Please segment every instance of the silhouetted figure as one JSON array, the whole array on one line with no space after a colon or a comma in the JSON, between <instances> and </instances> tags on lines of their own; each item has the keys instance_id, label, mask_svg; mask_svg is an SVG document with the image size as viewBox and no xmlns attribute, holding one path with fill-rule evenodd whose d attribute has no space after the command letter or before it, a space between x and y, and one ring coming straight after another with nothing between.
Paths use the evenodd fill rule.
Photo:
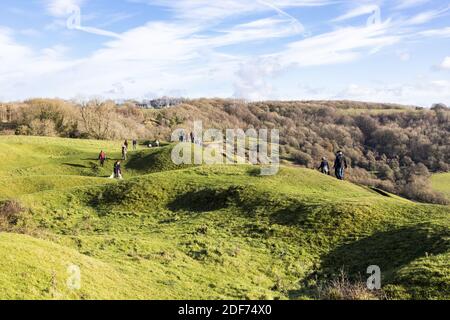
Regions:
<instances>
[{"instance_id":1,"label":"silhouetted figure","mask_svg":"<svg viewBox=\"0 0 450 320\"><path fill-rule=\"evenodd\" d=\"M345 169L349 168L348 167L346 159L341 151L340 151L336 154L336 158L334 164L335 171L336 177L340 180L344 180L345 173Z\"/></svg>"},{"instance_id":2,"label":"silhouetted figure","mask_svg":"<svg viewBox=\"0 0 450 320\"><path fill-rule=\"evenodd\" d=\"M326 158L324 157L323 156L322 161L318 169L320 171L324 174L330 175L330 169L329 164Z\"/></svg>"},{"instance_id":3,"label":"silhouetted figure","mask_svg":"<svg viewBox=\"0 0 450 320\"><path fill-rule=\"evenodd\" d=\"M137 143L138 143L136 139L135 138L132 142L133 146L133 150L136 151L137 149Z\"/></svg>"}]
</instances>

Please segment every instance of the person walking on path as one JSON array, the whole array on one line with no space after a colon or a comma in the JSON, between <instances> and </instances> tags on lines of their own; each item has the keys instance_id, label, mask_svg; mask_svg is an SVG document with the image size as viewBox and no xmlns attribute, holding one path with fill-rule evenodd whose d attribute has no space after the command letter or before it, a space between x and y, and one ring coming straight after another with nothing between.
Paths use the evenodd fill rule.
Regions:
<instances>
[{"instance_id":1,"label":"person walking on path","mask_svg":"<svg viewBox=\"0 0 450 320\"><path fill-rule=\"evenodd\" d=\"M330 169L329 164L326 158L324 157L323 156L322 161L318 169L320 171L324 174L330 175Z\"/></svg>"},{"instance_id":2,"label":"person walking on path","mask_svg":"<svg viewBox=\"0 0 450 320\"><path fill-rule=\"evenodd\" d=\"M123 144L122 149L122 160L125 160L123 161L127 160L128 146L125 144Z\"/></svg>"},{"instance_id":3,"label":"person walking on path","mask_svg":"<svg viewBox=\"0 0 450 320\"><path fill-rule=\"evenodd\" d=\"M111 178L119 179L123 179L121 168L121 163L120 161L116 161L114 165L114 170L113 174Z\"/></svg>"},{"instance_id":4,"label":"person walking on path","mask_svg":"<svg viewBox=\"0 0 450 320\"><path fill-rule=\"evenodd\" d=\"M98 159L100 162L101 167L103 167L106 160L106 153L102 150L99 155L99 158Z\"/></svg>"},{"instance_id":5,"label":"person walking on path","mask_svg":"<svg viewBox=\"0 0 450 320\"><path fill-rule=\"evenodd\" d=\"M336 177L340 180L344 180L345 174L345 169L349 168L348 167L347 162L345 157L341 151L339 151L336 155L336 160L335 158L334 166Z\"/></svg>"},{"instance_id":6,"label":"person walking on path","mask_svg":"<svg viewBox=\"0 0 450 320\"><path fill-rule=\"evenodd\" d=\"M136 151L137 149L137 141L135 138L132 142L133 146L133 150Z\"/></svg>"}]
</instances>

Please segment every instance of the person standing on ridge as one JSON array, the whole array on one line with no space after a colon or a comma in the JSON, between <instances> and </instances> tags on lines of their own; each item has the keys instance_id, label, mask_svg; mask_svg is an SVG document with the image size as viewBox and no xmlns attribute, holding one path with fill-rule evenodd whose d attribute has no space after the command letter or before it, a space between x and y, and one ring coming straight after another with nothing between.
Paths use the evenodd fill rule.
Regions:
<instances>
[{"instance_id":1,"label":"person standing on ridge","mask_svg":"<svg viewBox=\"0 0 450 320\"><path fill-rule=\"evenodd\" d=\"M137 140L135 139L134 138L132 142L133 146L133 150L136 151L137 149Z\"/></svg>"},{"instance_id":2,"label":"person standing on ridge","mask_svg":"<svg viewBox=\"0 0 450 320\"><path fill-rule=\"evenodd\" d=\"M345 173L345 169L349 168L348 167L346 159L343 154L342 151L338 151L336 155L336 160L335 158L334 166L336 177L340 180L344 180Z\"/></svg>"}]
</instances>

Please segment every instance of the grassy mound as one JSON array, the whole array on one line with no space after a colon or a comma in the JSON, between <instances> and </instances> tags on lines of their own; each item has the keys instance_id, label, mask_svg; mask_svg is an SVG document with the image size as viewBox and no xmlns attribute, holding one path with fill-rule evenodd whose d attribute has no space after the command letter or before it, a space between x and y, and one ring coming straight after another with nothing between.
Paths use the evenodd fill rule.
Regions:
<instances>
[{"instance_id":1,"label":"grassy mound","mask_svg":"<svg viewBox=\"0 0 450 320\"><path fill-rule=\"evenodd\" d=\"M46 241L36 239L28 236L12 234L0 234L0 253L2 257L0 264L2 272L0 276L1 298L6 299L116 299L120 297L133 297L132 291L120 271L98 260L84 256L74 250ZM71 281L72 273L71 266L77 266L80 271L80 290L70 290L74 286L67 285L67 281Z\"/></svg>"},{"instance_id":2,"label":"grassy mound","mask_svg":"<svg viewBox=\"0 0 450 320\"><path fill-rule=\"evenodd\" d=\"M71 183L58 185L49 171L47 188L37 188L39 180L20 172L17 186L11 189L5 198L15 197L27 210L20 217L17 229L45 240L35 240L25 236L5 235L27 242L34 241L29 253L45 251L49 255L56 250L77 256L82 267L91 260L91 269L82 272L94 275L102 268L109 268L112 281L103 287L94 282L85 282L80 292L70 292L62 297L78 299L93 298L205 299L209 298L250 299L289 299L316 298L318 286L345 270L353 281L366 278L366 267L374 264L381 267L384 292L390 298L450 298L448 260L450 236L449 207L418 204L394 196L386 197L378 192L305 169L283 167L276 176L260 176L258 166L216 166L176 167L170 161L171 146L159 149L144 150L132 155L124 165L126 180L118 182L85 175L82 168L64 167L65 174L75 179ZM57 166L69 161L82 165L91 160L76 159L72 154L72 150L82 150L86 159L96 154L99 145L88 146L89 142L70 141L70 148L51 165ZM0 292L0 298L21 297L52 298L50 294L37 290L34 282L19 291L12 289ZM20 280L12 274L15 268L13 261L3 267L9 270L5 279L15 283ZM66 146L67 139L50 140L55 149L45 149L42 154L58 150L57 145ZM108 296L102 289L111 286L121 287ZM48 279L48 273L35 273L38 279ZM63 283L64 270L60 269L57 283ZM21 169L26 164L18 161L13 166ZM42 140L36 139L32 144L32 148ZM122 277L115 282L116 273ZM64 258L61 267L69 259Z\"/></svg>"}]
</instances>

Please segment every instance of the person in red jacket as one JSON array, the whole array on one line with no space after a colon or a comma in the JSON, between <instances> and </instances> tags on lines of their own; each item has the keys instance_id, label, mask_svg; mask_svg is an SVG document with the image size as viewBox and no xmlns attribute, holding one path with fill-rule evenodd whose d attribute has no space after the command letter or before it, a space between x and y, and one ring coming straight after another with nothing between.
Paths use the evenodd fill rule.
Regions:
<instances>
[{"instance_id":1,"label":"person in red jacket","mask_svg":"<svg viewBox=\"0 0 450 320\"><path fill-rule=\"evenodd\" d=\"M100 161L100 165L103 167L106 160L106 153L102 150L99 155L99 156L98 160Z\"/></svg>"}]
</instances>

